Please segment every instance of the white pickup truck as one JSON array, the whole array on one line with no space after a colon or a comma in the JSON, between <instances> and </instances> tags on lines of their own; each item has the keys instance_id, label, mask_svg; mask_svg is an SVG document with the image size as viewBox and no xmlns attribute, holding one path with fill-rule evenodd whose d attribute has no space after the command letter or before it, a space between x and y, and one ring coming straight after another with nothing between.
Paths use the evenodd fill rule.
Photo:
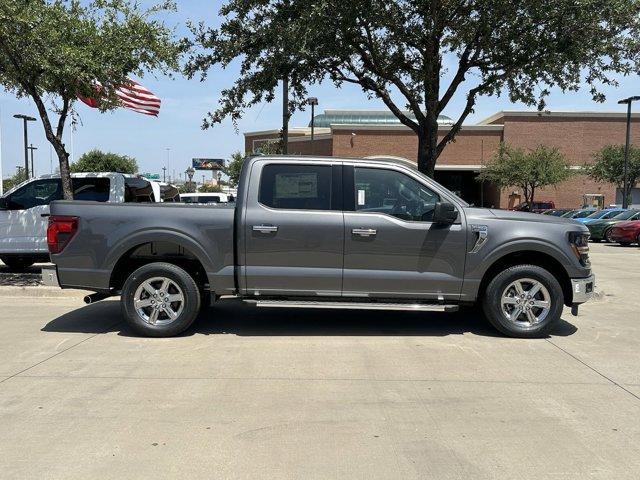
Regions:
<instances>
[{"instance_id":1,"label":"white pickup truck","mask_svg":"<svg viewBox=\"0 0 640 480\"><path fill-rule=\"evenodd\" d=\"M52 201L62 199L62 189L59 175L45 175L25 181L7 192L0 200L0 259L12 270L20 270L38 262L49 262L46 234L49 212L49 205ZM155 203L160 201L160 185L137 176L118 173L80 173L71 175L75 200L79 200L118 203L130 202L139 203Z\"/></svg>"}]
</instances>

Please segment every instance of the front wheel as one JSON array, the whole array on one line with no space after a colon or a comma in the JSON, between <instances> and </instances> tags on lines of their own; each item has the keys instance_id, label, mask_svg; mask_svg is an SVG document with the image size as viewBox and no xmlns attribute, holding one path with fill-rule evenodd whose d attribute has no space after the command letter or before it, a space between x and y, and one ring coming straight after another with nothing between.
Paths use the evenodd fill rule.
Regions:
<instances>
[{"instance_id":1,"label":"front wheel","mask_svg":"<svg viewBox=\"0 0 640 480\"><path fill-rule=\"evenodd\" d=\"M612 229L610 228L605 232L604 237L606 241L606 242L611 243L615 243L615 242L612 237Z\"/></svg>"},{"instance_id":2,"label":"front wheel","mask_svg":"<svg viewBox=\"0 0 640 480\"><path fill-rule=\"evenodd\" d=\"M179 267L169 263L153 263L142 266L132 273L126 281L123 288L121 298L122 313L129 325L138 333L146 336L157 337L168 337L180 334L191 325L199 313L201 301L201 294L194 280L186 271Z\"/></svg>"},{"instance_id":3,"label":"front wheel","mask_svg":"<svg viewBox=\"0 0 640 480\"><path fill-rule=\"evenodd\" d=\"M533 265L518 265L509 268L500 273L493 278L487 287L483 299L483 309L487 317L494 327L504 334L512 337L527 338L536 338L545 337L559 320L562 313L564 298L561 286L556 278L548 271L543 268Z\"/></svg>"}]
</instances>

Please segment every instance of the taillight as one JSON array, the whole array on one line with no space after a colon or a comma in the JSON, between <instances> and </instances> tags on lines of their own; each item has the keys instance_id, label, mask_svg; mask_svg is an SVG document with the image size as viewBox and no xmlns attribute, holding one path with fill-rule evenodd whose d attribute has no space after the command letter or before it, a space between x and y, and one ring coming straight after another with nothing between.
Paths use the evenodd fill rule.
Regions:
<instances>
[{"instance_id":1,"label":"taillight","mask_svg":"<svg viewBox=\"0 0 640 480\"><path fill-rule=\"evenodd\" d=\"M76 233L78 229L78 217L72 216L51 216L49 219L49 223L47 231L47 241L49 252L52 254L60 253L66 246Z\"/></svg>"}]
</instances>

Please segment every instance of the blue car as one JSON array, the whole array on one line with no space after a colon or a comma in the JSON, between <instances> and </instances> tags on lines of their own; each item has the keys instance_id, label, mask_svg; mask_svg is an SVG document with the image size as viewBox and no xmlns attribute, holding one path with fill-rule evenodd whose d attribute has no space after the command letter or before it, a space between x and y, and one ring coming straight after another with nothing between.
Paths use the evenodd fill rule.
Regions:
<instances>
[{"instance_id":1,"label":"blue car","mask_svg":"<svg viewBox=\"0 0 640 480\"><path fill-rule=\"evenodd\" d=\"M617 208L611 208L609 209L605 209L599 210L587 216L580 218L576 218L574 219L582 223L587 224L592 221L599 220L604 220L612 218L616 216L625 211L625 209Z\"/></svg>"}]
</instances>

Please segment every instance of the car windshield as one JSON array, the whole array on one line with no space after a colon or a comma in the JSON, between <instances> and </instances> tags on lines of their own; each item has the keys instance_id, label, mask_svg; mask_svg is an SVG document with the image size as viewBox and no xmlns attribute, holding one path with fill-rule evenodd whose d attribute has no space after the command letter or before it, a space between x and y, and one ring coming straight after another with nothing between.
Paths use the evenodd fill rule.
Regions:
<instances>
[{"instance_id":1,"label":"car windshield","mask_svg":"<svg viewBox=\"0 0 640 480\"><path fill-rule=\"evenodd\" d=\"M593 211L594 210L582 210L575 213L575 214L570 217L572 218L584 218L590 215Z\"/></svg>"},{"instance_id":2,"label":"car windshield","mask_svg":"<svg viewBox=\"0 0 640 480\"><path fill-rule=\"evenodd\" d=\"M597 211L586 216L586 218L593 219L598 219L606 215L607 211L601 210L599 211Z\"/></svg>"},{"instance_id":3,"label":"car windshield","mask_svg":"<svg viewBox=\"0 0 640 480\"><path fill-rule=\"evenodd\" d=\"M640 214L640 210L630 210L621 213L611 219L618 220L627 220L632 218L639 214Z\"/></svg>"}]
</instances>

